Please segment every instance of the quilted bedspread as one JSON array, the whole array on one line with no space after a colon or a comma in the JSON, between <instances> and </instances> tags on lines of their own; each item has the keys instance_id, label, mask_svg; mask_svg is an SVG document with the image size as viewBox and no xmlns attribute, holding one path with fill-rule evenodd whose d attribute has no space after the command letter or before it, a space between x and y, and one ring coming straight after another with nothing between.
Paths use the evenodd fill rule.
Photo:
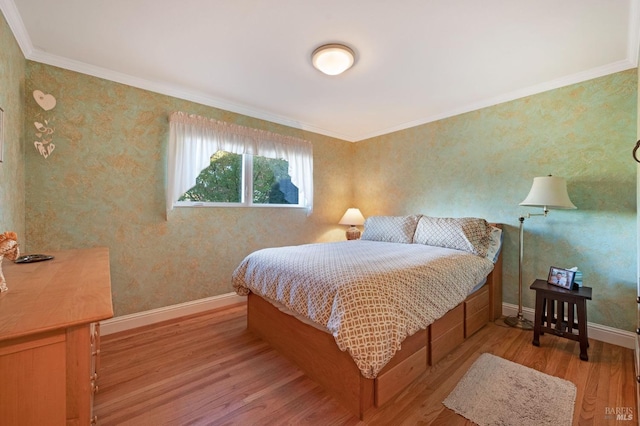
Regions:
<instances>
[{"instance_id":1,"label":"quilted bedspread","mask_svg":"<svg viewBox=\"0 0 640 426\"><path fill-rule=\"evenodd\" d=\"M492 261L462 251L418 244L407 244L357 240L265 249L254 252L246 257L233 273L232 281L238 295L246 295L250 292L281 303L293 311L326 328L334 337L339 348L349 353L365 377L374 378L400 348L405 338L426 327L463 301L471 290L487 276L493 268Z\"/></svg>"}]
</instances>

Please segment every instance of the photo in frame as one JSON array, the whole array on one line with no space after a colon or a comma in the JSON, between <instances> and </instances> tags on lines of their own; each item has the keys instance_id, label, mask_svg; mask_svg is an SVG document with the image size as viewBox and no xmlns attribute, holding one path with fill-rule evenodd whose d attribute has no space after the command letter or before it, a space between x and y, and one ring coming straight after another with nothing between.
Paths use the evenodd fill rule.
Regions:
<instances>
[{"instance_id":1,"label":"photo in frame","mask_svg":"<svg viewBox=\"0 0 640 426\"><path fill-rule=\"evenodd\" d=\"M552 266L550 269L547 282L550 284L570 290L572 290L574 282L575 275L575 271L565 269Z\"/></svg>"}]
</instances>

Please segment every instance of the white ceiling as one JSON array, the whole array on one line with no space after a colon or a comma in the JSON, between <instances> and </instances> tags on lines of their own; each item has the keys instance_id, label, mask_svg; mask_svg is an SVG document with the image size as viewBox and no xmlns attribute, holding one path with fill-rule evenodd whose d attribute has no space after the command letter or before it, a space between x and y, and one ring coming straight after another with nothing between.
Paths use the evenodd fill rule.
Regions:
<instances>
[{"instance_id":1,"label":"white ceiling","mask_svg":"<svg viewBox=\"0 0 640 426\"><path fill-rule=\"evenodd\" d=\"M636 67L638 55L640 0L223 0L0 0L0 7L27 59L65 68L235 112L347 140L357 141L569 84ZM356 66L339 77L325 76L311 66L310 54L317 46L332 42L342 42L356 50Z\"/></svg>"}]
</instances>

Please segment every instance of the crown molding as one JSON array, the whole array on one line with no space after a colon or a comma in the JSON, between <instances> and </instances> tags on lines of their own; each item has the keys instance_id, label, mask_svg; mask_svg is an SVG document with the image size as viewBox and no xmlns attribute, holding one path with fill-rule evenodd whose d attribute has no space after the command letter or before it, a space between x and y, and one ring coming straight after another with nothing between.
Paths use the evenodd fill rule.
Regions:
<instances>
[{"instance_id":1,"label":"crown molding","mask_svg":"<svg viewBox=\"0 0 640 426\"><path fill-rule=\"evenodd\" d=\"M181 99L267 121L344 140L348 140L348 136L315 127L311 125L244 105L231 102L192 91L186 90L180 86L144 79L127 74L58 56L34 49L27 59L37 62L69 70L123 84L161 94Z\"/></svg>"},{"instance_id":2,"label":"crown molding","mask_svg":"<svg viewBox=\"0 0 640 426\"><path fill-rule=\"evenodd\" d=\"M488 107L553 90L615 73L635 68L637 65L628 60L623 60L617 62L557 79L511 92L487 99L439 114L405 123L368 134L364 134L357 137L355 141L361 141L375 137L403 130L447 118L478 110Z\"/></svg>"}]
</instances>

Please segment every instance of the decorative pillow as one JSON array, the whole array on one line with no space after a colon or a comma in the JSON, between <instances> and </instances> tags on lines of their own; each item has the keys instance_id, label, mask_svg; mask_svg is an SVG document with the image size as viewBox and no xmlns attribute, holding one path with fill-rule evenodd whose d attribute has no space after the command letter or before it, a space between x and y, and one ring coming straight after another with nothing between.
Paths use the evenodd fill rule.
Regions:
<instances>
[{"instance_id":1,"label":"decorative pillow","mask_svg":"<svg viewBox=\"0 0 640 426\"><path fill-rule=\"evenodd\" d=\"M498 228L494 226L489 226L491 227L490 240L486 256L487 259L492 261L495 264L498 258L501 248L503 237L502 229Z\"/></svg>"},{"instance_id":2,"label":"decorative pillow","mask_svg":"<svg viewBox=\"0 0 640 426\"><path fill-rule=\"evenodd\" d=\"M484 219L474 218L439 218L426 216L422 216L419 221L416 229L413 241L415 243L461 250L485 257L487 253L490 241L491 227Z\"/></svg>"},{"instance_id":3,"label":"decorative pillow","mask_svg":"<svg viewBox=\"0 0 640 426\"><path fill-rule=\"evenodd\" d=\"M412 243L415 230L420 216L416 215L408 216L373 216L366 219L364 226L364 231L361 237L362 240L402 243Z\"/></svg>"}]
</instances>

